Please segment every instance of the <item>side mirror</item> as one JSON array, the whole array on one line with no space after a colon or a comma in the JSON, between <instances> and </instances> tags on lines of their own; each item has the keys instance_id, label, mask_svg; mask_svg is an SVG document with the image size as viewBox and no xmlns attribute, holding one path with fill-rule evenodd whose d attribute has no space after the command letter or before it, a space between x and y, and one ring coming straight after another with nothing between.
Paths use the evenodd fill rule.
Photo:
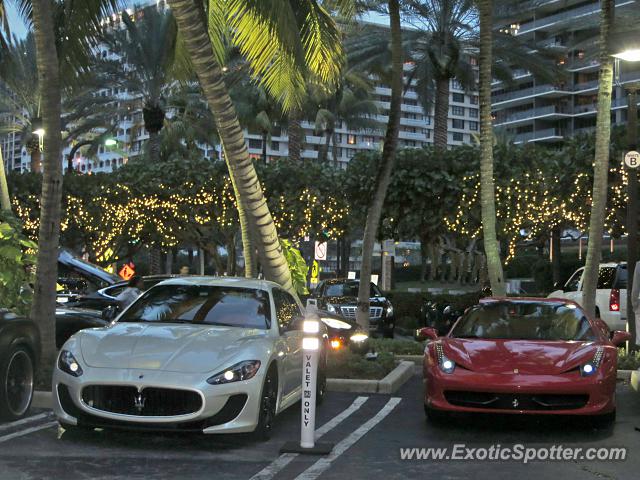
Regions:
<instances>
[{"instance_id":1,"label":"side mirror","mask_svg":"<svg viewBox=\"0 0 640 480\"><path fill-rule=\"evenodd\" d=\"M615 331L611 332L611 342L617 347L625 343L626 342L631 340L631 335L629 332L616 330L618 331Z\"/></svg>"},{"instance_id":2,"label":"side mirror","mask_svg":"<svg viewBox=\"0 0 640 480\"><path fill-rule=\"evenodd\" d=\"M114 305L111 305L102 310L101 315L102 319L110 322L111 321L116 317L118 308Z\"/></svg>"},{"instance_id":3,"label":"side mirror","mask_svg":"<svg viewBox=\"0 0 640 480\"><path fill-rule=\"evenodd\" d=\"M430 327L423 327L425 328L418 329L415 334L415 338L417 341L432 340L436 340L439 336L436 328Z\"/></svg>"}]
</instances>

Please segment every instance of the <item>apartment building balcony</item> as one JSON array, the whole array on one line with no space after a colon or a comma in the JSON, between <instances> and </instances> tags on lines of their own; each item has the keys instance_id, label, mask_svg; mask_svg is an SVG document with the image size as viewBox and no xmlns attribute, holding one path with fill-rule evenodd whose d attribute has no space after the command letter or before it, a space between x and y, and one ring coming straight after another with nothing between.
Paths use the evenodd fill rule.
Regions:
<instances>
[{"instance_id":1,"label":"apartment building balcony","mask_svg":"<svg viewBox=\"0 0 640 480\"><path fill-rule=\"evenodd\" d=\"M519 144L531 142L553 142L564 139L564 136L561 130L556 128L550 128L548 129L538 130L533 132L529 132L521 134L516 135L514 139L514 144Z\"/></svg>"},{"instance_id":2,"label":"apartment building balcony","mask_svg":"<svg viewBox=\"0 0 640 480\"><path fill-rule=\"evenodd\" d=\"M492 97L492 103L493 107L500 106L516 105L529 102L533 98L543 96L552 98L566 96L569 92L565 88L547 84L524 89L511 91L503 94L496 95Z\"/></svg>"},{"instance_id":3,"label":"apartment building balcony","mask_svg":"<svg viewBox=\"0 0 640 480\"><path fill-rule=\"evenodd\" d=\"M494 126L505 126L507 125L514 126L518 124L523 124L533 120L543 118L547 119L564 118L571 116L571 114L567 112L559 106L551 105L549 106L536 108L512 113L505 118L494 122Z\"/></svg>"}]
</instances>

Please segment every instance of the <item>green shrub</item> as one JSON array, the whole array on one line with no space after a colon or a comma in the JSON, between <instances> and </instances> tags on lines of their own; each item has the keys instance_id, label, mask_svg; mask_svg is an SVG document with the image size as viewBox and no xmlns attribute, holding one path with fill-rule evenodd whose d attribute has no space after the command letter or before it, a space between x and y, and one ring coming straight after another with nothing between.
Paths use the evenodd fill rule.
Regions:
<instances>
[{"instance_id":1,"label":"green shrub","mask_svg":"<svg viewBox=\"0 0 640 480\"><path fill-rule=\"evenodd\" d=\"M640 366L640 351L636 352L632 352L628 353L623 347L618 350L618 369L623 370L637 370Z\"/></svg>"},{"instance_id":2,"label":"green shrub","mask_svg":"<svg viewBox=\"0 0 640 480\"><path fill-rule=\"evenodd\" d=\"M327 360L327 378L362 379L379 380L383 378L395 368L396 364L393 354L386 352L379 353L377 360L367 360L362 356L352 352L347 349L342 349L337 351L330 351Z\"/></svg>"},{"instance_id":3,"label":"green shrub","mask_svg":"<svg viewBox=\"0 0 640 480\"><path fill-rule=\"evenodd\" d=\"M4 213L0 215L0 308L6 308L16 313L23 315L28 313L31 300L31 290L28 283L34 279L30 269L35 263L36 259L34 255L37 245L25 237L21 232L21 227L18 221L10 215Z\"/></svg>"},{"instance_id":4,"label":"green shrub","mask_svg":"<svg viewBox=\"0 0 640 480\"><path fill-rule=\"evenodd\" d=\"M424 351L424 343L411 340L371 338L373 339L369 339L369 348L377 352L390 353L397 355L421 355Z\"/></svg>"}]
</instances>

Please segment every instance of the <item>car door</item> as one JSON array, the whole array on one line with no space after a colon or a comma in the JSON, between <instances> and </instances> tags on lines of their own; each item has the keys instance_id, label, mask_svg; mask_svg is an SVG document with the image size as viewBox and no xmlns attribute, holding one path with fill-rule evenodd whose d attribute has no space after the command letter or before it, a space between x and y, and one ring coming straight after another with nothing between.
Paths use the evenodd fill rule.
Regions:
<instances>
[{"instance_id":1,"label":"car door","mask_svg":"<svg viewBox=\"0 0 640 480\"><path fill-rule=\"evenodd\" d=\"M300 308L293 296L282 290L274 288L273 295L280 335L286 343L287 349L283 362L283 370L284 374L283 385L283 395L289 395L301 387L302 365L302 344L303 332L296 328L295 319L303 316Z\"/></svg>"}]
</instances>

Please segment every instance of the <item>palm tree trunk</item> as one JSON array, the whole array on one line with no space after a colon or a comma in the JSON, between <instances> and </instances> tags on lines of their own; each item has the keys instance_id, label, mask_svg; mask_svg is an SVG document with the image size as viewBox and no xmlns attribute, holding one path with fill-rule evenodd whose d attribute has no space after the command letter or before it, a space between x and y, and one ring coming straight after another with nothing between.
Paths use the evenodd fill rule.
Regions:
<instances>
[{"instance_id":1,"label":"palm tree trunk","mask_svg":"<svg viewBox=\"0 0 640 480\"><path fill-rule=\"evenodd\" d=\"M280 284L285 289L295 295L295 291L288 265L281 248L276 228L265 198L253 164L248 153L242 128L239 123L237 114L224 81L221 68L215 59L206 26L198 6L191 0L168 0L175 16L209 106L215 119L219 134L226 153L226 159L231 177L234 181L236 190L249 218L248 224L255 227L258 253L266 278Z\"/></svg>"},{"instance_id":2,"label":"palm tree trunk","mask_svg":"<svg viewBox=\"0 0 640 480\"><path fill-rule=\"evenodd\" d=\"M356 318L357 323L362 326L365 332L369 332L370 288L374 244L377 234L377 229L381 218L383 205L387 190L390 183L398 140L401 110L403 83L403 58L399 0L389 0L388 5L389 9L392 63L391 82L391 96L389 116L381 160L376 180L374 196L368 210L363 238L362 253L362 259L358 297L358 306Z\"/></svg>"},{"instance_id":3,"label":"palm tree trunk","mask_svg":"<svg viewBox=\"0 0 640 480\"><path fill-rule=\"evenodd\" d=\"M296 109L290 112L289 117L288 135L289 143L289 159L297 162L301 160L301 151L303 150L304 136L304 131L301 124L301 112Z\"/></svg>"},{"instance_id":4,"label":"palm tree trunk","mask_svg":"<svg viewBox=\"0 0 640 480\"><path fill-rule=\"evenodd\" d=\"M561 271L561 234L562 230L558 225L552 229L551 238L551 246L553 254L552 259L552 276L554 285L561 281L562 272Z\"/></svg>"},{"instance_id":5,"label":"palm tree trunk","mask_svg":"<svg viewBox=\"0 0 640 480\"><path fill-rule=\"evenodd\" d=\"M52 369L56 356L55 331L55 315L58 248L60 228L62 184L61 143L61 102L58 57L53 26L52 3L47 0L32 0L33 17L37 56L37 68L39 83L42 87L42 113L45 132L45 149L40 222L38 241L37 267L33 301L31 308L30 317L38 324L41 336L41 353L38 384L43 387L50 385Z\"/></svg>"},{"instance_id":6,"label":"palm tree trunk","mask_svg":"<svg viewBox=\"0 0 640 480\"><path fill-rule=\"evenodd\" d=\"M481 157L480 161L482 230L490 284L493 296L504 296L506 291L496 230L496 217L495 190L493 166L493 137L491 113L492 53L492 23L493 0L479 0L480 24L479 83L480 118L480 139Z\"/></svg>"},{"instance_id":7,"label":"palm tree trunk","mask_svg":"<svg viewBox=\"0 0 640 480\"><path fill-rule=\"evenodd\" d=\"M1 210L7 212L11 212L11 204L6 175L6 171L3 157L2 153L2 149L0 148L0 207Z\"/></svg>"},{"instance_id":8,"label":"palm tree trunk","mask_svg":"<svg viewBox=\"0 0 640 480\"><path fill-rule=\"evenodd\" d=\"M160 159L160 139L159 132L155 131L149 131L149 137L147 145L149 161L153 164L157 164Z\"/></svg>"},{"instance_id":9,"label":"palm tree trunk","mask_svg":"<svg viewBox=\"0 0 640 480\"><path fill-rule=\"evenodd\" d=\"M330 139L331 135L329 131L325 131L324 134L324 141L320 146L319 150L318 161L323 164L327 161Z\"/></svg>"},{"instance_id":10,"label":"palm tree trunk","mask_svg":"<svg viewBox=\"0 0 640 480\"><path fill-rule=\"evenodd\" d=\"M39 173L42 172L42 163L41 159L42 157L42 153L39 148L33 150L30 154L31 158L30 166L31 168L31 172Z\"/></svg>"},{"instance_id":11,"label":"palm tree trunk","mask_svg":"<svg viewBox=\"0 0 640 480\"><path fill-rule=\"evenodd\" d=\"M601 253L607 195L607 190L609 163L609 149L611 129L611 108L613 77L613 62L610 54L610 30L613 23L614 11L614 0L601 0L600 63L598 100L596 127L593 192L592 207L589 228L589 240L587 250L583 286L582 305L588 315L595 316L595 299Z\"/></svg>"},{"instance_id":12,"label":"palm tree trunk","mask_svg":"<svg viewBox=\"0 0 640 480\"><path fill-rule=\"evenodd\" d=\"M436 82L436 94L434 116L434 146L438 148L447 148L448 140L449 97L450 91L450 78L438 78Z\"/></svg>"}]
</instances>

